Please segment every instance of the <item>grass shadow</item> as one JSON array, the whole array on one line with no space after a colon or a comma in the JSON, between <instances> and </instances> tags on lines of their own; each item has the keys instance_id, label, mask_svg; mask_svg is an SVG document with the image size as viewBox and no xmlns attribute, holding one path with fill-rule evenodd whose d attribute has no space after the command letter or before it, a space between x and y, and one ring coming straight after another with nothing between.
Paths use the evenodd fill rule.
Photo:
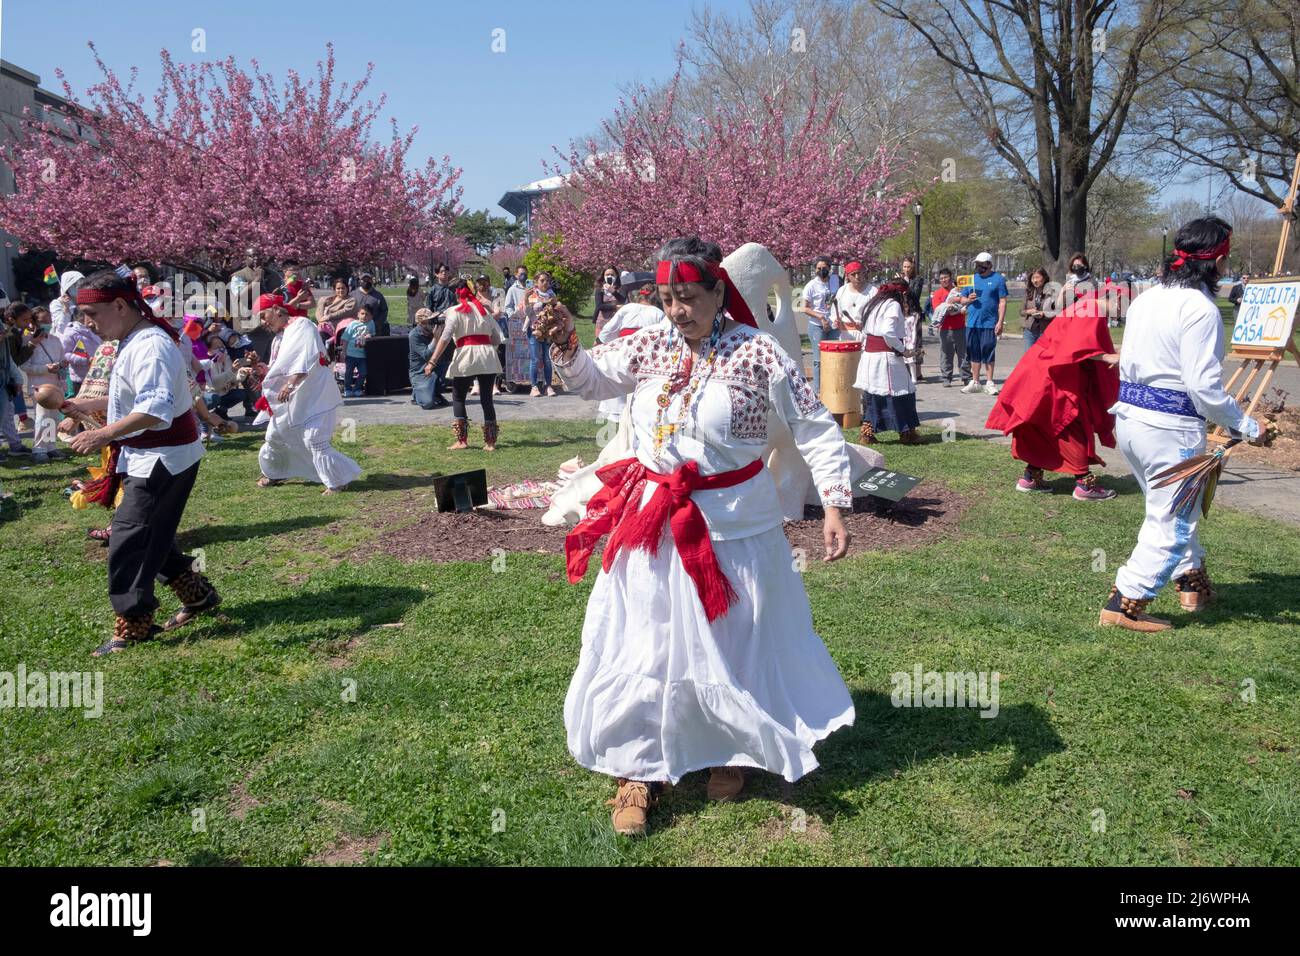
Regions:
<instances>
[{"instance_id":1,"label":"grass shadow","mask_svg":"<svg viewBox=\"0 0 1300 956\"><path fill-rule=\"evenodd\" d=\"M950 707L904 708L893 706L890 695L876 691L856 691L852 693L856 714L854 726L837 731L816 747L821 767L792 785L773 774L750 770L742 798L758 798L797 806L829 822L835 818L856 816L862 808L842 796L875 780L888 779L930 760L949 757L965 757L1011 747L1015 756L999 782L1007 786L1021 780L1038 761L1066 749L1043 708L1033 703L1001 707L994 718L981 717L979 709ZM665 797L664 806L671 815L706 812L709 803L705 791L706 773L691 775Z\"/></svg>"},{"instance_id":2,"label":"grass shadow","mask_svg":"<svg viewBox=\"0 0 1300 956\"><path fill-rule=\"evenodd\" d=\"M258 628L280 626L287 632L284 636L272 638L272 643L282 647L311 643L320 639L319 629L303 630L297 626L337 618L360 618L359 628L363 630L400 620L412 606L429 596L417 587L379 586L367 584L343 584L328 590L307 590L271 599L258 600L236 605L223 605L221 609L226 618L209 636L218 636L227 631L242 632ZM348 630L358 627L349 623Z\"/></svg>"},{"instance_id":3,"label":"grass shadow","mask_svg":"<svg viewBox=\"0 0 1300 956\"><path fill-rule=\"evenodd\" d=\"M1214 583L1218 599L1196 615L1208 624L1229 620L1246 620L1271 623L1294 624L1300 615L1295 596L1300 593L1300 573L1252 572L1249 580L1241 583Z\"/></svg>"},{"instance_id":4,"label":"grass shadow","mask_svg":"<svg viewBox=\"0 0 1300 956\"><path fill-rule=\"evenodd\" d=\"M237 542L271 537L290 532L329 524L337 520L337 516L321 515L306 515L297 517L257 523L209 525L188 529L178 534L178 543L183 550L195 547L224 542Z\"/></svg>"}]
</instances>

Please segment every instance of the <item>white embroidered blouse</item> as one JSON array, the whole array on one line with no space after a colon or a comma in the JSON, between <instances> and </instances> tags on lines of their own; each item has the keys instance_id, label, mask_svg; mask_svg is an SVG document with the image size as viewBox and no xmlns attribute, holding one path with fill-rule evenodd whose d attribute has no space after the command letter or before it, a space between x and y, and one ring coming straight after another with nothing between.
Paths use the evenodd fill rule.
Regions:
<instances>
[{"instance_id":1,"label":"white embroidered blouse","mask_svg":"<svg viewBox=\"0 0 1300 956\"><path fill-rule=\"evenodd\" d=\"M790 428L797 446L809 466L823 506L851 508L850 461L843 435L799 369L771 335L737 324L722 335L713 368L707 367L708 342L702 342L692 361L691 378L701 380L686 416L681 416L685 388L674 392L661 420L657 400L668 377L678 373L685 359L680 332L666 322L585 351L580 346L567 362L560 358L553 363L569 389L590 400L630 395L634 453L640 462L653 471L667 474L688 461L698 461L702 476L740 469L761 456L768 441L769 414L773 414ZM703 513L713 541L743 538L782 526L782 514L772 474L765 468L748 480L734 487L695 491L691 497ZM659 460L655 456L655 430L660 424L676 426L663 442ZM648 482L643 502L658 486Z\"/></svg>"}]
</instances>

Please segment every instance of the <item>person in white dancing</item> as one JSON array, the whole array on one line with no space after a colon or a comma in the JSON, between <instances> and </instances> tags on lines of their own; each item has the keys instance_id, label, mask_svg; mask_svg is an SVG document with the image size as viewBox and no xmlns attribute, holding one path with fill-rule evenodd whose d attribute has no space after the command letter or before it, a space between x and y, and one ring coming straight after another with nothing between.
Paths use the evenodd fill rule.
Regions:
<instances>
[{"instance_id":1,"label":"person in white dancing","mask_svg":"<svg viewBox=\"0 0 1300 956\"><path fill-rule=\"evenodd\" d=\"M788 424L816 482L824 513L825 560L837 560L847 552L848 536L838 509L851 507L850 456L842 434L795 362L770 334L759 332L748 307L724 270L718 246L694 238L672 240L661 251L655 280L668 319L585 351L565 310L541 332L555 344L551 358L567 386L587 400L629 396L633 454L597 471L603 485L565 541L569 580L581 580L597 541L609 534L585 618L579 663L563 708L569 749L581 766L617 778L612 825L621 834L642 835L660 789L693 771L710 768L709 798L733 800L744 786L743 767L767 770L793 782L818 767L812 746L855 718L850 694L813 626L810 604L784 532L775 484L763 461L772 413Z\"/></svg>"},{"instance_id":2,"label":"person in white dancing","mask_svg":"<svg viewBox=\"0 0 1300 956\"><path fill-rule=\"evenodd\" d=\"M263 395L257 405L261 412L254 424L267 423L266 437L258 455L262 475L257 484L262 487L277 485L292 477L325 484L324 495L340 492L362 473L357 463L332 447L331 440L342 398L329 367L326 349L317 328L307 316L292 316L279 294L264 294L256 300L255 313L263 327L276 335L271 347L270 363L262 384Z\"/></svg>"},{"instance_id":3,"label":"person in white dancing","mask_svg":"<svg viewBox=\"0 0 1300 956\"><path fill-rule=\"evenodd\" d=\"M1120 379L1119 401L1109 410L1116 416L1116 440L1145 496L1145 517L1134 551L1118 572L1110 595L1100 614L1099 624L1146 632L1171 629L1172 622L1148 615L1145 609L1173 577L1183 610L1197 612L1216 596L1204 565L1205 551L1197 535L1202 501L1179 513L1170 506L1178 484L1155 489L1151 484L1155 475L1205 451L1207 421L1225 427L1234 437L1257 438L1261 428L1224 389L1221 378L1224 349L1223 319L1214 298L1219 280L1226 270L1232 227L1215 216L1188 221L1176 234L1173 253L1166 259L1159 284L1138 295L1129 307L1119 363Z\"/></svg>"}]
</instances>

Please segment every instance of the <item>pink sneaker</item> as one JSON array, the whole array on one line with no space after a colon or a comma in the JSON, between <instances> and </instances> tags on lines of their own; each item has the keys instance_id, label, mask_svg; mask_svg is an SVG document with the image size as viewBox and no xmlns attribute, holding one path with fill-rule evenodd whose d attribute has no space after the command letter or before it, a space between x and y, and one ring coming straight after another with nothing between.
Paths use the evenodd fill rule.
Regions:
<instances>
[{"instance_id":1,"label":"pink sneaker","mask_svg":"<svg viewBox=\"0 0 1300 956\"><path fill-rule=\"evenodd\" d=\"M1022 492L1030 492L1051 493L1053 488L1040 478L1030 478L1022 476L1017 482L1016 486L1016 490Z\"/></svg>"},{"instance_id":2,"label":"pink sneaker","mask_svg":"<svg viewBox=\"0 0 1300 956\"><path fill-rule=\"evenodd\" d=\"M1106 489L1097 484L1095 476L1089 475L1086 480L1076 481L1076 485L1073 491L1073 496L1076 500L1089 501L1107 500L1117 496L1117 491L1110 489Z\"/></svg>"}]
</instances>

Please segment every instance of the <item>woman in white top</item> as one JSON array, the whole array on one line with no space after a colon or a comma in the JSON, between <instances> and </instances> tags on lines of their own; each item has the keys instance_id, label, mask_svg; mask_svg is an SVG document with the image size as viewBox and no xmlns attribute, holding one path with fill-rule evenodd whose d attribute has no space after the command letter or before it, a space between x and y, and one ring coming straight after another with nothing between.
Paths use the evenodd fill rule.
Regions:
<instances>
[{"instance_id":1,"label":"woman in white top","mask_svg":"<svg viewBox=\"0 0 1300 956\"><path fill-rule=\"evenodd\" d=\"M31 338L32 355L21 367L34 394L40 386L55 385L62 394L65 390L64 374L68 366L62 342L47 326L38 326ZM33 443L33 462L46 463L51 455L59 456L56 437L58 425L63 416L60 412L36 403L35 428Z\"/></svg>"},{"instance_id":2,"label":"woman in white top","mask_svg":"<svg viewBox=\"0 0 1300 956\"><path fill-rule=\"evenodd\" d=\"M793 782L817 767L814 744L854 720L854 703L814 627L807 595L791 557L773 477L763 464L770 414L786 422L815 480L825 512L825 561L843 557L849 543L838 509L852 506L849 456L842 434L798 367L770 334L759 332L747 305L724 270L718 246L695 238L671 240L660 253L656 279L667 320L586 351L579 345L570 315L539 330L555 343L554 364L573 391L588 399L628 396L632 431L632 455L598 471L603 485L566 541L569 579L580 580L598 540L610 533L587 608L580 659L564 704L569 749L580 765L618 779L612 823L618 833L641 835L660 784L712 767L707 792L712 799L732 800L744 785L743 767L764 769Z\"/></svg>"},{"instance_id":3,"label":"woman in white top","mask_svg":"<svg viewBox=\"0 0 1300 956\"><path fill-rule=\"evenodd\" d=\"M916 409L915 384L904 360L912 352L906 347L907 325L904 309L908 286L903 280L891 280L882 284L866 306L863 322L864 347L855 384L863 393L863 420L859 440L864 444L875 444L877 431L898 431L900 443L911 445L923 443L918 433L919 421Z\"/></svg>"},{"instance_id":4,"label":"woman in white top","mask_svg":"<svg viewBox=\"0 0 1300 956\"><path fill-rule=\"evenodd\" d=\"M468 448L468 420L465 402L472 384L477 383L484 416L484 450L495 450L498 431L493 398L493 382L502 369L497 350L504 337L493 314L468 287L467 281L460 277L451 286L459 304L447 310L445 331L425 368L426 374L431 374L443 352L454 343L455 350L448 372L453 381L453 418L452 427L455 440L450 449L459 450Z\"/></svg>"}]
</instances>

